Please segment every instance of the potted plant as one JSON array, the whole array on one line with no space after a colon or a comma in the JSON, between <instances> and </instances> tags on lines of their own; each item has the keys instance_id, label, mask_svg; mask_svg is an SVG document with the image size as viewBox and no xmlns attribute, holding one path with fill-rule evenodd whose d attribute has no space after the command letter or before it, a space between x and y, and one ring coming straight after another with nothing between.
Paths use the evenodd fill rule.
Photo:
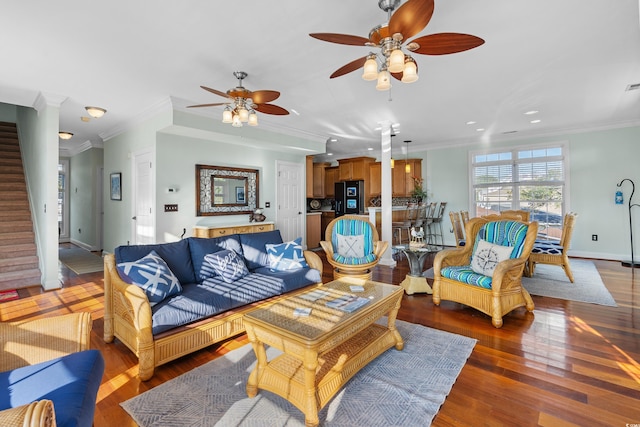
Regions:
<instances>
[{"instance_id":1,"label":"potted plant","mask_svg":"<svg viewBox=\"0 0 640 427\"><path fill-rule=\"evenodd\" d=\"M414 187L411 193L412 199L419 203L426 202L428 195L425 189L423 189L424 179L412 176Z\"/></svg>"}]
</instances>

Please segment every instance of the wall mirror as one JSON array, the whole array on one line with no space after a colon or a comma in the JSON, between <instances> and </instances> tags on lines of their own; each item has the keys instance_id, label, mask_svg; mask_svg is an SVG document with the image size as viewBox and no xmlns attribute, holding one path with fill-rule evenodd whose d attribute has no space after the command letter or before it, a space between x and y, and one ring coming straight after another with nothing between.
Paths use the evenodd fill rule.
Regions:
<instances>
[{"instance_id":1,"label":"wall mirror","mask_svg":"<svg viewBox=\"0 0 640 427\"><path fill-rule=\"evenodd\" d=\"M258 207L259 170L249 169L201 165L196 165L196 206L197 216L252 214Z\"/></svg>"}]
</instances>

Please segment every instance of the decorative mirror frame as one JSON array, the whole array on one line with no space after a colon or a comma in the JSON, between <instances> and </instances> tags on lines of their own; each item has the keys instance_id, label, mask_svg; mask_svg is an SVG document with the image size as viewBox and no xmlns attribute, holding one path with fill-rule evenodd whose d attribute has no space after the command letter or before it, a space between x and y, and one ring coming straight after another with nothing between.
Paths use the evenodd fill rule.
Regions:
<instances>
[{"instance_id":1,"label":"decorative mirror frame","mask_svg":"<svg viewBox=\"0 0 640 427\"><path fill-rule=\"evenodd\" d=\"M255 169L250 169L202 165L195 165L196 181L196 216L234 215L245 214L251 214L259 207L259 170ZM231 204L217 205L213 205L212 188L213 180L214 176L219 177L227 176L230 178L246 178L247 182L247 188L245 196L246 204L236 205Z\"/></svg>"}]
</instances>

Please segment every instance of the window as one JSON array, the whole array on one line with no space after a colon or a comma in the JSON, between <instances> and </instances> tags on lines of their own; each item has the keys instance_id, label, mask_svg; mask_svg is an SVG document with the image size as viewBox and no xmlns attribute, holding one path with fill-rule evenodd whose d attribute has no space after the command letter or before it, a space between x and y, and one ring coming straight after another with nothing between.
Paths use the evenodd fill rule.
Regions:
<instances>
[{"instance_id":1,"label":"window","mask_svg":"<svg viewBox=\"0 0 640 427\"><path fill-rule=\"evenodd\" d=\"M558 241L561 234L563 216L566 209L565 203L567 167L567 149L565 144L558 143L552 145L525 147L517 147L490 152L470 152L470 164L472 212L477 216L496 214L505 210L526 210L531 212L531 220L539 222L539 236Z\"/></svg>"}]
</instances>

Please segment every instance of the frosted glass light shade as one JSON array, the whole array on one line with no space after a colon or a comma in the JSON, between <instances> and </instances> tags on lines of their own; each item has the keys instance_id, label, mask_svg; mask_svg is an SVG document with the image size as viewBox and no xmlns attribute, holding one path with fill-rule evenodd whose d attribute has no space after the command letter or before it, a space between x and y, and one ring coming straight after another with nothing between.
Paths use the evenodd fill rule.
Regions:
<instances>
[{"instance_id":1,"label":"frosted glass light shade","mask_svg":"<svg viewBox=\"0 0 640 427\"><path fill-rule=\"evenodd\" d=\"M64 131L60 131L59 134L59 138L64 140L68 140L72 138L73 137L73 133Z\"/></svg>"},{"instance_id":2,"label":"frosted glass light shade","mask_svg":"<svg viewBox=\"0 0 640 427\"><path fill-rule=\"evenodd\" d=\"M95 118L99 118L103 116L106 112L106 110L102 108L98 107L90 106L86 106L85 108L87 112L91 117Z\"/></svg>"},{"instance_id":3,"label":"frosted glass light shade","mask_svg":"<svg viewBox=\"0 0 640 427\"><path fill-rule=\"evenodd\" d=\"M257 126L258 124L258 118L256 113L254 112L256 111L251 110L251 111L248 118L248 125L253 126Z\"/></svg>"},{"instance_id":4,"label":"frosted glass light shade","mask_svg":"<svg viewBox=\"0 0 640 427\"><path fill-rule=\"evenodd\" d=\"M222 122L225 123L232 123L232 111L228 109L225 109L223 112L222 118Z\"/></svg>"},{"instance_id":5,"label":"frosted glass light shade","mask_svg":"<svg viewBox=\"0 0 640 427\"><path fill-rule=\"evenodd\" d=\"M376 80L378 78L378 74L377 70L378 66L377 62L375 58L369 57L371 58L367 59L364 65L362 78L365 80L370 81Z\"/></svg>"},{"instance_id":6,"label":"frosted glass light shade","mask_svg":"<svg viewBox=\"0 0 640 427\"><path fill-rule=\"evenodd\" d=\"M405 62L404 66L403 75L401 81L404 83L412 83L418 80L417 68L416 63L412 60Z\"/></svg>"},{"instance_id":7,"label":"frosted glass light shade","mask_svg":"<svg viewBox=\"0 0 640 427\"><path fill-rule=\"evenodd\" d=\"M233 116L232 125L234 127L243 127L242 122L239 115L235 115Z\"/></svg>"},{"instance_id":8,"label":"frosted glass light shade","mask_svg":"<svg viewBox=\"0 0 640 427\"><path fill-rule=\"evenodd\" d=\"M411 167L410 163L406 163L405 166L405 173L411 173Z\"/></svg>"},{"instance_id":9,"label":"frosted glass light shade","mask_svg":"<svg viewBox=\"0 0 640 427\"><path fill-rule=\"evenodd\" d=\"M242 107L239 111L239 117L242 122L248 122L249 114L248 110L246 108Z\"/></svg>"},{"instance_id":10,"label":"frosted glass light shade","mask_svg":"<svg viewBox=\"0 0 640 427\"><path fill-rule=\"evenodd\" d=\"M390 79L390 75L388 71L386 70L382 70L378 75L377 86L376 84L376 89L380 91L385 91L390 89L391 87Z\"/></svg>"},{"instance_id":11,"label":"frosted glass light shade","mask_svg":"<svg viewBox=\"0 0 640 427\"><path fill-rule=\"evenodd\" d=\"M405 56L403 52L399 49L394 49L389 58L389 63L388 68L389 72L394 73L398 73L403 71L404 67L405 60Z\"/></svg>"},{"instance_id":12,"label":"frosted glass light shade","mask_svg":"<svg viewBox=\"0 0 640 427\"><path fill-rule=\"evenodd\" d=\"M390 161L390 168L393 169L395 165L395 162L393 158L391 158Z\"/></svg>"}]
</instances>

